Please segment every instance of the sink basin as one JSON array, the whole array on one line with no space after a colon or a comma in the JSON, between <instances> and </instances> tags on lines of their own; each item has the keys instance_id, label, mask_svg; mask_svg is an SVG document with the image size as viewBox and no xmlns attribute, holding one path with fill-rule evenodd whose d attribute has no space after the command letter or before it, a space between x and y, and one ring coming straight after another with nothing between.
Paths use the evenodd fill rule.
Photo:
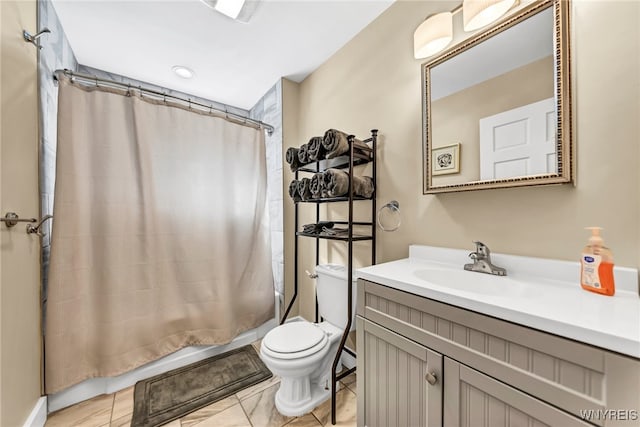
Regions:
<instances>
[{"instance_id":1,"label":"sink basin","mask_svg":"<svg viewBox=\"0 0 640 427\"><path fill-rule=\"evenodd\" d=\"M490 275L484 273L472 272L461 269L460 270L444 268L425 268L416 270L413 274L418 278L431 284L461 291L496 296L507 296L512 297L516 296L529 297L537 295L533 286L505 276Z\"/></svg>"}]
</instances>

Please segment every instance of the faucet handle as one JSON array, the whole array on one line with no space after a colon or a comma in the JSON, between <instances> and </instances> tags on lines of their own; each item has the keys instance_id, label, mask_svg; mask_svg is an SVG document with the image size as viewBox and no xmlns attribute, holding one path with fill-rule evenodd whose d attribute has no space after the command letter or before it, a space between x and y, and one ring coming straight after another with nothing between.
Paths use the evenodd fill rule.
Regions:
<instances>
[{"instance_id":1,"label":"faucet handle","mask_svg":"<svg viewBox=\"0 0 640 427\"><path fill-rule=\"evenodd\" d=\"M473 242L476 246L476 252L480 257L484 257L485 258L489 256L490 252L489 248L483 243L479 241L475 241Z\"/></svg>"}]
</instances>

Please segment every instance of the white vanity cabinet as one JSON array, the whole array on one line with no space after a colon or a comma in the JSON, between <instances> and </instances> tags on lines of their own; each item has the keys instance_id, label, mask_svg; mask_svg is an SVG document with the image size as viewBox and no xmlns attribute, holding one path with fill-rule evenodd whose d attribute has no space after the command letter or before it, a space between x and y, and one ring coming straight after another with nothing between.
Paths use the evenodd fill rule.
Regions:
<instances>
[{"instance_id":1,"label":"white vanity cabinet","mask_svg":"<svg viewBox=\"0 0 640 427\"><path fill-rule=\"evenodd\" d=\"M436 301L359 278L357 316L358 336L358 426L379 427L406 426L486 427L503 426L590 426L639 425L640 393L640 360Z\"/></svg>"}]
</instances>

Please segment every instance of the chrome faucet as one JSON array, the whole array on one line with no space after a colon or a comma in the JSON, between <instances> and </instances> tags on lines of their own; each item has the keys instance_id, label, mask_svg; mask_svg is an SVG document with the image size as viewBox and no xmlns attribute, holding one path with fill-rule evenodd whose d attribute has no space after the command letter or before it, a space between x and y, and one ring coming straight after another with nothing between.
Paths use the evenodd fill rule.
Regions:
<instances>
[{"instance_id":1,"label":"chrome faucet","mask_svg":"<svg viewBox=\"0 0 640 427\"><path fill-rule=\"evenodd\" d=\"M464 265L464 269L470 271L479 272L502 276L506 276L506 269L493 265L490 258L490 251L488 247L481 242L475 240L476 247L476 251L469 254L469 256L473 261L473 263Z\"/></svg>"}]
</instances>

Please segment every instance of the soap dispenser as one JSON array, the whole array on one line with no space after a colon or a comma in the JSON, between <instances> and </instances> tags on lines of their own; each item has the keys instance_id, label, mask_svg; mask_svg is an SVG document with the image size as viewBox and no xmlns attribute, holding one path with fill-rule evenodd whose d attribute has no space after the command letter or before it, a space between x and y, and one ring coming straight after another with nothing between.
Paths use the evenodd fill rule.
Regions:
<instances>
[{"instance_id":1,"label":"soap dispenser","mask_svg":"<svg viewBox=\"0 0 640 427\"><path fill-rule=\"evenodd\" d=\"M608 248L604 246L602 237L600 235L601 227L587 227L586 229L591 231L592 235L589 239L588 244L584 249L581 258L581 285L583 289L593 292L609 296L614 295L615 289L613 271L613 258L612 253Z\"/></svg>"}]
</instances>

